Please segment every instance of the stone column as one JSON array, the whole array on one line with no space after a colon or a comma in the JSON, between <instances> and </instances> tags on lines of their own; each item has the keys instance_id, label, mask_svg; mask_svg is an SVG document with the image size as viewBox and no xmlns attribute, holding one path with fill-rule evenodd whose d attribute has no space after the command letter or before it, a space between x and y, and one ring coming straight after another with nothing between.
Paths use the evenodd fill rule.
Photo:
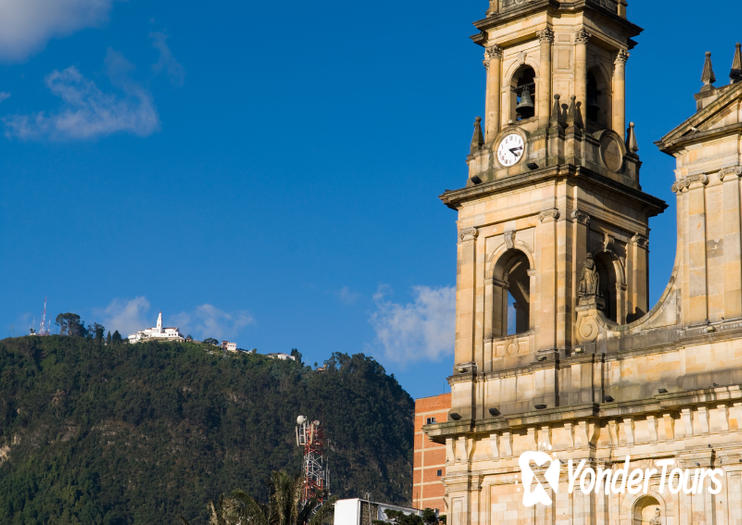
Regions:
<instances>
[{"instance_id":1,"label":"stone column","mask_svg":"<svg viewBox=\"0 0 742 525\"><path fill-rule=\"evenodd\" d=\"M723 262L719 272L723 274L724 318L732 319L742 315L742 276L738 260L739 255L742 251L742 232L739 218L742 213L742 209L740 205L740 177L742 177L742 168L738 167L722 169L719 176L723 186L722 192L723 228L722 236L724 253L722 258Z\"/></svg>"},{"instance_id":2,"label":"stone column","mask_svg":"<svg viewBox=\"0 0 742 525\"><path fill-rule=\"evenodd\" d=\"M536 301L532 325L539 328L536 332L536 351L547 350L554 350L557 346L556 336L557 302L557 235L556 226L561 213L556 208L546 210L540 213L535 233L536 241L535 253L537 278L538 286L531 290L531 301Z\"/></svg>"},{"instance_id":3,"label":"stone column","mask_svg":"<svg viewBox=\"0 0 742 525\"><path fill-rule=\"evenodd\" d=\"M475 228L469 228L461 231L459 235L457 281L456 306L455 364L474 362L474 329L476 278L476 241L479 231Z\"/></svg>"},{"instance_id":4,"label":"stone column","mask_svg":"<svg viewBox=\"0 0 742 525\"><path fill-rule=\"evenodd\" d=\"M648 289L649 285L648 262L648 241L647 237L641 234L635 234L630 241L630 254L631 260L629 266L632 272L627 276L630 280L628 283L629 291L627 315L631 316L632 320L641 316L648 312Z\"/></svg>"},{"instance_id":5,"label":"stone column","mask_svg":"<svg viewBox=\"0 0 742 525\"><path fill-rule=\"evenodd\" d=\"M612 110L612 128L621 138L625 137L626 130L625 107L625 66L630 54L627 51L622 49L618 53L614 63Z\"/></svg>"},{"instance_id":6,"label":"stone column","mask_svg":"<svg viewBox=\"0 0 742 525\"><path fill-rule=\"evenodd\" d=\"M552 71L551 63L552 55L552 46L554 39L554 34L551 28L547 26L546 28L538 33L540 45L540 64L537 81L537 102L536 113L538 117L539 127L543 128L548 127L550 115L551 87Z\"/></svg>"},{"instance_id":7,"label":"stone column","mask_svg":"<svg viewBox=\"0 0 742 525\"><path fill-rule=\"evenodd\" d=\"M485 123L485 143L490 145L499 131L500 127L501 74L502 56L502 48L496 45L486 47L484 64L487 71L486 106L485 112L486 116Z\"/></svg>"},{"instance_id":8,"label":"stone column","mask_svg":"<svg viewBox=\"0 0 742 525\"><path fill-rule=\"evenodd\" d=\"M583 120L585 119L584 108L586 108L587 94L587 44L591 35L584 27L575 34L575 45L574 94L576 97L576 101L582 103L583 113Z\"/></svg>"}]
</instances>

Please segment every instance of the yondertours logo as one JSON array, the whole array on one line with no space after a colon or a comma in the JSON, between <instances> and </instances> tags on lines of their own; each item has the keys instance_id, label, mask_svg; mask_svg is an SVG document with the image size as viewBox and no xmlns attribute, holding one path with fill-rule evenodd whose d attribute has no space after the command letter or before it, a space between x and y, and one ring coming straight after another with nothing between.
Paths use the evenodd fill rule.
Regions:
<instances>
[{"instance_id":1,"label":"yondertours logo","mask_svg":"<svg viewBox=\"0 0 742 525\"><path fill-rule=\"evenodd\" d=\"M651 485L652 489L664 494L666 490L673 494L701 494L705 488L711 495L717 495L721 492L724 473L721 469L712 469L704 468L686 469L676 468L674 459L663 459L655 462L656 468L640 468L630 469L631 459L628 455L622 467L614 469L588 466L585 458L576 463L571 458L567 464L567 489L570 495L578 490L585 494L596 494L603 492L607 495L618 495L627 493L633 495L648 494L653 477L660 482ZM530 451L522 454L519 459L523 489L523 506L530 507L540 504L550 506L553 502L548 487L557 495L561 488L559 483L562 465L559 459L544 452Z\"/></svg>"}]
</instances>

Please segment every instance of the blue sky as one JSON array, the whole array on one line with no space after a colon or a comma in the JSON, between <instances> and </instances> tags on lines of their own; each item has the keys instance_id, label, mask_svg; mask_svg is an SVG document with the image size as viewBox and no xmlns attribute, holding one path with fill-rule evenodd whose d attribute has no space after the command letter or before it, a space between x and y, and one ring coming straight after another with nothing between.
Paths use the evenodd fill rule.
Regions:
<instances>
[{"instance_id":1,"label":"blue sky","mask_svg":"<svg viewBox=\"0 0 742 525\"><path fill-rule=\"evenodd\" d=\"M439 203L438 194L466 183L465 160L474 117L483 113L484 74L481 49L467 39L488 6L485 0L408 2L146 2L142 0L7 0L0 8L0 318L0 336L20 335L39 320L45 295L51 316L68 311L121 330L153 324L158 310L193 336L227 338L265 353L299 348L308 363L321 362L335 351L373 354L415 397L443 392L452 366L452 287L455 283L455 214ZM660 296L671 271L675 249L673 162L651 144L693 112L705 51L712 51L718 84L726 84L742 11L739 1L725 0L706 10L689 1L631 2L630 19L645 28L628 63L628 118L636 122L643 164L642 186L672 206L651 224L651 301Z\"/></svg>"}]
</instances>

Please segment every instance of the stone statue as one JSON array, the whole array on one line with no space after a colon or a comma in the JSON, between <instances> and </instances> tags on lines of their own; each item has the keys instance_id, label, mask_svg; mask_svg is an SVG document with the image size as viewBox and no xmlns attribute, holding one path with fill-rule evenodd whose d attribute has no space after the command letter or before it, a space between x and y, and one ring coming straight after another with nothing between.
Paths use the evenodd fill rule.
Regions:
<instances>
[{"instance_id":1,"label":"stone statue","mask_svg":"<svg viewBox=\"0 0 742 525\"><path fill-rule=\"evenodd\" d=\"M650 521L650 525L662 525L661 514L660 508L656 508L655 510L655 514L654 518Z\"/></svg>"},{"instance_id":2,"label":"stone statue","mask_svg":"<svg viewBox=\"0 0 742 525\"><path fill-rule=\"evenodd\" d=\"M595 267L595 263L591 254L587 254L586 260L579 283L578 292L578 297L582 298L585 297L595 297L598 295L599 287L599 276Z\"/></svg>"}]
</instances>

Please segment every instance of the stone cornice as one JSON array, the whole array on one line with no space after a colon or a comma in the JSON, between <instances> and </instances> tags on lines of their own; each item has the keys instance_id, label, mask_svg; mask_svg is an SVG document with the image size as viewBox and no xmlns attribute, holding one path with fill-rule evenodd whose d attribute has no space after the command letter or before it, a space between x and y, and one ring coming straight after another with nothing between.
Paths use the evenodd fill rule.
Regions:
<instances>
[{"instance_id":1,"label":"stone cornice","mask_svg":"<svg viewBox=\"0 0 742 525\"><path fill-rule=\"evenodd\" d=\"M533 0L521 6L493 13L487 17L475 22L475 26L480 32L470 38L477 44L485 46L487 42L487 30L493 27L517 20L525 16L538 11L548 10L553 16L557 16L561 13L572 13L584 10L589 10L609 18L615 23L621 26L629 38L639 35L643 29L601 5L600 0L582 0L568 1L546 0ZM629 39L630 48L635 43Z\"/></svg>"},{"instance_id":2,"label":"stone cornice","mask_svg":"<svg viewBox=\"0 0 742 525\"><path fill-rule=\"evenodd\" d=\"M726 387L719 387L656 395L648 398L623 402L617 402L562 406L548 409L463 422L449 422L426 426L425 430L433 441L440 443L449 438L464 435L471 437L473 435L486 436L496 432L502 433L507 432L513 433L529 428L561 426L569 422L590 422L602 427L610 421L621 421L645 418L650 415L677 414L690 408L704 407L708 408L739 403L742 399L742 389L740 385L731 385Z\"/></svg>"},{"instance_id":3,"label":"stone cornice","mask_svg":"<svg viewBox=\"0 0 742 525\"><path fill-rule=\"evenodd\" d=\"M624 194L627 198L642 201L653 216L667 209L667 204L663 201L640 190L626 186L583 167L578 167L571 164L565 164L557 166L526 172L481 184L456 190L447 190L438 198L450 208L456 210L464 203L491 195L538 183L547 180L574 177L576 181L594 184L616 190Z\"/></svg>"}]
</instances>

